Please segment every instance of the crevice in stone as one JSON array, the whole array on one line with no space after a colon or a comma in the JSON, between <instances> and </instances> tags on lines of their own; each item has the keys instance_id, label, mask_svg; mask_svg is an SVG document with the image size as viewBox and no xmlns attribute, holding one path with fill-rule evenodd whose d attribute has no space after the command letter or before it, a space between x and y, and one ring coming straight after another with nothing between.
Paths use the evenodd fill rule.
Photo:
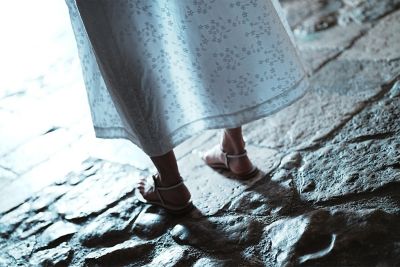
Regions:
<instances>
[{"instance_id":1,"label":"crevice in stone","mask_svg":"<svg viewBox=\"0 0 400 267\"><path fill-rule=\"evenodd\" d=\"M357 41L363 37L368 33L369 29L367 29L362 31L349 42L349 44L332 56L328 58L319 65L318 66L318 67L314 69L312 73L315 74L318 72L325 66L332 61L336 60L339 56L340 56L346 51L352 48Z\"/></svg>"},{"instance_id":2,"label":"crevice in stone","mask_svg":"<svg viewBox=\"0 0 400 267\"><path fill-rule=\"evenodd\" d=\"M396 82L400 79L400 75L392 78L389 82L385 83L380 86L381 90L380 90L374 95L364 101L362 105L353 112L345 119L339 124L326 134L315 140L315 145L306 147L305 149L294 149L300 151L304 151L313 152L319 149L331 141L352 118L360 113L368 107L378 101L384 98L389 92ZM384 139L385 137L380 138L374 138L377 139ZM388 137L392 137L389 134ZM358 141L361 142L363 141Z\"/></svg>"},{"instance_id":3,"label":"crevice in stone","mask_svg":"<svg viewBox=\"0 0 400 267\"><path fill-rule=\"evenodd\" d=\"M57 126L54 126L52 127L42 134L42 135L46 135L47 134L55 131L61 128Z\"/></svg>"},{"instance_id":4,"label":"crevice in stone","mask_svg":"<svg viewBox=\"0 0 400 267\"><path fill-rule=\"evenodd\" d=\"M13 174L17 176L19 176L19 173L16 172L10 168L2 165L0 165L0 169L1 168L7 171L12 173Z\"/></svg>"},{"instance_id":5,"label":"crevice in stone","mask_svg":"<svg viewBox=\"0 0 400 267\"><path fill-rule=\"evenodd\" d=\"M352 143L357 143L372 140L379 140L389 138L391 137L396 133L392 132L388 132L386 133L381 133L366 135L362 135L350 140L349 140L345 142Z\"/></svg>"},{"instance_id":6,"label":"crevice in stone","mask_svg":"<svg viewBox=\"0 0 400 267\"><path fill-rule=\"evenodd\" d=\"M395 182L390 182L375 190L367 192L352 193L338 197L333 197L332 199L321 201L317 201L311 204L315 208L321 208L344 204L355 201L364 200L369 200L374 197L382 197L392 195L392 196L399 195L400 189L400 182L394 181Z\"/></svg>"}]
</instances>

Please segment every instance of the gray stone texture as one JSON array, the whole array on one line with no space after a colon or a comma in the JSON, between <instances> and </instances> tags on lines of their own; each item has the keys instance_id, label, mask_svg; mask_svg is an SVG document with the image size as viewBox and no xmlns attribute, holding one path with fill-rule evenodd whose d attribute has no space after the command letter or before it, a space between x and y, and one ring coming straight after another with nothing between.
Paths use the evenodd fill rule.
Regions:
<instances>
[{"instance_id":1,"label":"gray stone texture","mask_svg":"<svg viewBox=\"0 0 400 267\"><path fill-rule=\"evenodd\" d=\"M201 159L202 153L220 142L220 131L212 130L195 136L176 150L180 172L191 193L196 209L183 216L174 216L157 207L140 203L134 195L136 182L155 173L155 168L142 168L89 158L79 167L39 192L10 206L0 204L0 266L193 266L197 267L222 266L400 266L400 34L400 12L398 0L379 1L343 0L282 0L282 4L295 34L300 53L309 71L312 87L303 98L278 113L245 125L243 129L249 157L262 170L259 175L248 181L238 181L227 171L217 171L207 167ZM17 174L51 156L62 144L57 137L75 139L76 133L56 127L47 134L50 139L29 137L19 132L15 139L26 143L25 147L2 147L5 156L0 159L0 174L18 182ZM10 167L14 158L27 159L27 148L37 149L46 143L43 139L54 141L26 164L17 164L15 169ZM13 104L7 99L5 109ZM10 120L4 113L0 113L5 119Z\"/></svg>"}]
</instances>

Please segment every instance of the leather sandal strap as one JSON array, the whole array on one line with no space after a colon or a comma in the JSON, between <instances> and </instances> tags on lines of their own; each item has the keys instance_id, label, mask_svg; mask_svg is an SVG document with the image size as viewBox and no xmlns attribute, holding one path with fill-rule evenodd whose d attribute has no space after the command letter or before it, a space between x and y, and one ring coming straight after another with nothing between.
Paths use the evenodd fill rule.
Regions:
<instances>
[{"instance_id":1,"label":"leather sandal strap","mask_svg":"<svg viewBox=\"0 0 400 267\"><path fill-rule=\"evenodd\" d=\"M247 155L247 151L245 150L243 153L239 154L227 154L226 156L229 158L239 158L243 157Z\"/></svg>"},{"instance_id":2,"label":"leather sandal strap","mask_svg":"<svg viewBox=\"0 0 400 267\"><path fill-rule=\"evenodd\" d=\"M180 179L181 177L181 181L174 185L166 187L164 186L160 186L159 187L158 182L156 178L156 175L153 175L154 185L156 190L165 191L174 189L182 185L183 185L183 180L181 176Z\"/></svg>"},{"instance_id":3,"label":"leather sandal strap","mask_svg":"<svg viewBox=\"0 0 400 267\"><path fill-rule=\"evenodd\" d=\"M247 150L244 150L244 152L240 154L229 154L223 150L222 144L221 146L220 144L220 149L222 153L224 156L225 166L229 169L230 169L229 165L228 158L239 158L243 157L247 155Z\"/></svg>"}]
</instances>

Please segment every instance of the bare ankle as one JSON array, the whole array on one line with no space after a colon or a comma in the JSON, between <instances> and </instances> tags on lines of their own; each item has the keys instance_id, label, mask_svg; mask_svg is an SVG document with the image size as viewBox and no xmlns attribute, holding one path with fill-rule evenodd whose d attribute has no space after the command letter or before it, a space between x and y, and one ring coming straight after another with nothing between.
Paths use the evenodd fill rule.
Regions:
<instances>
[{"instance_id":1,"label":"bare ankle","mask_svg":"<svg viewBox=\"0 0 400 267\"><path fill-rule=\"evenodd\" d=\"M227 131L224 131L223 137L222 140L222 147L225 152L232 154L240 154L245 152L245 143L242 136L240 135L234 136L230 135Z\"/></svg>"}]
</instances>

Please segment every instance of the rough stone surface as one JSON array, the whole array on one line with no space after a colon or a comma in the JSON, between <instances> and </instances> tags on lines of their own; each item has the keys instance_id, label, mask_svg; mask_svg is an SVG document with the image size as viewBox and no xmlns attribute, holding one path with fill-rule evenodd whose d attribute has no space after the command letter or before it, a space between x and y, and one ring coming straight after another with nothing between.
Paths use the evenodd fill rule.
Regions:
<instances>
[{"instance_id":1,"label":"rough stone surface","mask_svg":"<svg viewBox=\"0 0 400 267\"><path fill-rule=\"evenodd\" d=\"M49 227L42 233L38 239L37 247L40 248L48 247L70 237L78 231L78 227L76 224L68 223L70 222L57 221Z\"/></svg>"},{"instance_id":2,"label":"rough stone surface","mask_svg":"<svg viewBox=\"0 0 400 267\"><path fill-rule=\"evenodd\" d=\"M364 38L359 39L350 50L345 51L343 56L348 59L357 60L384 61L388 64L395 64L397 61L396 67L396 71L398 74L400 57L398 52L400 47L400 38L398 33L397 35L397 30L400 26L400 10L380 20L375 27L368 31Z\"/></svg>"},{"instance_id":3,"label":"rough stone surface","mask_svg":"<svg viewBox=\"0 0 400 267\"><path fill-rule=\"evenodd\" d=\"M142 212L138 217L133 225L132 230L132 232L139 236L140 237L146 239L152 239L164 234L167 227L167 219L165 215L156 214L154 213Z\"/></svg>"},{"instance_id":4,"label":"rough stone surface","mask_svg":"<svg viewBox=\"0 0 400 267\"><path fill-rule=\"evenodd\" d=\"M67 266L71 257L73 252L71 248L66 244L68 243L63 243L58 246L58 247L50 249L40 251L34 254L31 259L29 263L34 266Z\"/></svg>"},{"instance_id":5,"label":"rough stone surface","mask_svg":"<svg viewBox=\"0 0 400 267\"><path fill-rule=\"evenodd\" d=\"M399 215L395 215L376 210L363 210L352 212L337 210L330 211L318 210L293 218L279 220L267 226L263 234L263 240L258 246L260 255L266 265L271 266L395 266L400 263L400 258L397 254L400 248L398 244L399 238L399 230L397 226L400 221ZM393 242L385 242L389 238ZM388 237L393 234L393 239Z\"/></svg>"},{"instance_id":6,"label":"rough stone surface","mask_svg":"<svg viewBox=\"0 0 400 267\"><path fill-rule=\"evenodd\" d=\"M360 24L367 21L373 21L390 12L394 10L400 6L400 0L387 0L383 1L377 0L371 0L367 1L359 0L343 0L344 4L343 8L339 12L339 22L342 24L347 24L352 21L356 22Z\"/></svg>"},{"instance_id":7,"label":"rough stone surface","mask_svg":"<svg viewBox=\"0 0 400 267\"><path fill-rule=\"evenodd\" d=\"M53 203L70 189L68 186L51 186L44 189L40 192L37 194L37 198L33 201L32 205L32 209L37 210L41 210Z\"/></svg>"},{"instance_id":8,"label":"rough stone surface","mask_svg":"<svg viewBox=\"0 0 400 267\"><path fill-rule=\"evenodd\" d=\"M119 265L123 266L127 261L132 260L137 260L141 258L145 258L146 254L150 252L154 245L153 243L148 243L135 240L129 240L122 243L109 248L104 248L97 251L91 253L86 256L85 261L89 266L97 266L99 265L106 266L111 264L115 266Z\"/></svg>"},{"instance_id":9,"label":"rough stone surface","mask_svg":"<svg viewBox=\"0 0 400 267\"><path fill-rule=\"evenodd\" d=\"M392 79L395 74L389 69L390 67L382 63L364 62L350 61L341 57L342 58L328 64L320 71L312 77L312 82L313 88L301 99L289 107L269 117L260 120L251 125L245 125L244 128L251 143L260 146L270 147L276 149L287 149L291 147L304 147L311 146L335 131L363 108L368 100L372 99L378 94L383 91L381 84Z\"/></svg>"},{"instance_id":10,"label":"rough stone surface","mask_svg":"<svg viewBox=\"0 0 400 267\"><path fill-rule=\"evenodd\" d=\"M239 216L226 216L221 217L213 218L184 222L175 226L171 229L170 234L177 243L197 247L210 252L221 251L227 253L239 248L237 247L253 243L262 224L251 218Z\"/></svg>"},{"instance_id":11,"label":"rough stone surface","mask_svg":"<svg viewBox=\"0 0 400 267\"><path fill-rule=\"evenodd\" d=\"M68 220L82 218L93 214L97 214L103 211L112 204L116 202L128 194L133 192L135 185L135 181L138 181L139 173L136 169L127 165L113 165L109 163L104 163L99 171L95 174L89 177L82 182L78 184L55 203L55 209Z\"/></svg>"},{"instance_id":12,"label":"rough stone surface","mask_svg":"<svg viewBox=\"0 0 400 267\"><path fill-rule=\"evenodd\" d=\"M50 225L55 221L56 221L57 217L54 213L46 211L47 212L42 212L38 213L27 219L18 227L16 231L18 236L22 239L23 239L37 233L38 232L43 229Z\"/></svg>"},{"instance_id":13,"label":"rough stone surface","mask_svg":"<svg viewBox=\"0 0 400 267\"><path fill-rule=\"evenodd\" d=\"M108 210L96 218L83 228L79 233L79 240L86 246L96 246L100 244L107 244L115 242L127 236L129 231L129 227L139 214L141 208L135 198L130 198L121 202L116 206Z\"/></svg>"},{"instance_id":14,"label":"rough stone surface","mask_svg":"<svg viewBox=\"0 0 400 267\"><path fill-rule=\"evenodd\" d=\"M400 170L399 166L400 158L400 141L395 138L381 140L369 140L364 142L347 144L343 143L336 145L327 146L305 157L305 163L299 170L295 180L299 192L304 199L311 201L315 201L326 200L345 195L373 191L394 182L400 182Z\"/></svg>"},{"instance_id":15,"label":"rough stone surface","mask_svg":"<svg viewBox=\"0 0 400 267\"><path fill-rule=\"evenodd\" d=\"M244 125L244 136L249 157L263 172L250 181L237 181L228 171L216 171L206 166L201 159L201 153L220 142L221 130L211 130L190 139L175 150L182 177L190 190L197 209L183 216L172 216L159 207L141 204L132 193L138 178L151 175L155 168L123 165L93 158L89 158L67 175L36 194L31 194L13 200L13 206L0 204L0 266L228 266L259 267L268 266L400 266L400 99L400 41L397 33L400 26L400 9L396 10L397 0L379 1L344 0L281 0L295 34L300 52L310 69L312 87L302 99L274 115ZM36 159L29 159L28 166L45 157L54 148L48 148ZM4 163L26 150L22 148L0 161ZM5 108L12 107L12 98L0 100ZM21 131L15 131L20 142L27 136ZM14 148L7 144L0 148L3 152ZM38 177L54 175L46 169ZM48 128L48 134L57 131L58 127ZM27 142L29 148L41 141ZM11 177L17 186L21 178ZM0 117L11 121L1 110ZM62 144L61 140L54 140L53 144ZM28 187L21 187L17 196ZM18 170L25 168L19 161ZM80 134L71 130L71 136Z\"/></svg>"},{"instance_id":16,"label":"rough stone surface","mask_svg":"<svg viewBox=\"0 0 400 267\"><path fill-rule=\"evenodd\" d=\"M7 236L24 220L29 217L29 213L31 210L31 204L29 203L25 203L20 206L14 210L0 217L0 236Z\"/></svg>"},{"instance_id":17,"label":"rough stone surface","mask_svg":"<svg viewBox=\"0 0 400 267\"><path fill-rule=\"evenodd\" d=\"M178 246L174 246L169 248L168 248L163 251L152 260L152 262L145 266L149 267L154 266L172 267L179 266L183 266L187 264L187 255L188 249L184 247Z\"/></svg>"},{"instance_id":18,"label":"rough stone surface","mask_svg":"<svg viewBox=\"0 0 400 267\"><path fill-rule=\"evenodd\" d=\"M180 168L181 174L191 192L193 201L196 207L205 215L210 215L215 213L236 196L242 193L247 188L261 179L273 169L277 167L276 166L280 157L275 150L264 148L257 148L249 145L247 150L252 157L253 163L260 168L261 172L255 177L247 181L238 181L237 179L233 179L231 173L223 171L221 172L217 172L205 165L201 158L201 151L196 151L190 154L178 163ZM206 147L205 150L209 148L211 147Z\"/></svg>"}]
</instances>

